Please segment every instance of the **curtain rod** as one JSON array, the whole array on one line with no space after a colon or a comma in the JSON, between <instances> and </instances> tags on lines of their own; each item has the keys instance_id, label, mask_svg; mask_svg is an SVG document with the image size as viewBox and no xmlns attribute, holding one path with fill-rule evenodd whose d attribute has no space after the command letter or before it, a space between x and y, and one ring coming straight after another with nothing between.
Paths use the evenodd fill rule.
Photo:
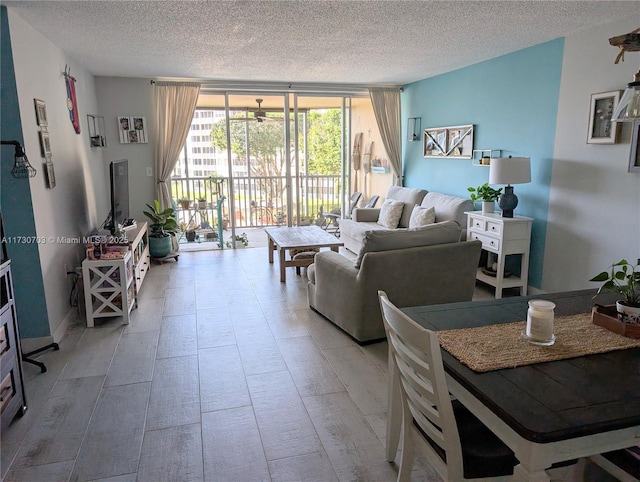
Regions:
<instances>
[{"instance_id":1,"label":"curtain rod","mask_svg":"<svg viewBox=\"0 0 640 482\"><path fill-rule=\"evenodd\" d=\"M207 80L189 79L179 80L173 79L169 81L179 82L183 81L200 83L202 93L234 90L241 91L280 92L305 93L314 92L325 93L329 92L336 93L368 94L370 88L386 88L397 89L402 92L403 90L402 86L394 84L348 84L326 83L307 83L285 82L259 82L243 81L221 80ZM170 80L150 80L151 85L161 81L168 81Z\"/></svg>"}]
</instances>

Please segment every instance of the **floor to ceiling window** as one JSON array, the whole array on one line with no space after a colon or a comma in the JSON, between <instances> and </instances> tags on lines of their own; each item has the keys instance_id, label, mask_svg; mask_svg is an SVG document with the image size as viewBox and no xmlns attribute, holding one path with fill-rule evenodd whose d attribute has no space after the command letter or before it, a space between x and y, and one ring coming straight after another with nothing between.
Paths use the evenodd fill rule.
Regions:
<instances>
[{"instance_id":1,"label":"floor to ceiling window","mask_svg":"<svg viewBox=\"0 0 640 482\"><path fill-rule=\"evenodd\" d=\"M341 208L353 189L349 166L351 97L346 95L301 95L273 93L227 93L202 93L186 142L172 174L171 190L178 209L178 220L183 230L214 229L221 222L235 228L309 224L317 219L318 213Z\"/></svg>"}]
</instances>

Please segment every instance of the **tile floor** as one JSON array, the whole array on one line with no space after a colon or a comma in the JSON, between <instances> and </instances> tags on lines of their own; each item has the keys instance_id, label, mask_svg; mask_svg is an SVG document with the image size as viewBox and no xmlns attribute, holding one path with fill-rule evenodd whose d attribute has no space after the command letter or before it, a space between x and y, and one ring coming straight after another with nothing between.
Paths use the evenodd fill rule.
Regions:
<instances>
[{"instance_id":1,"label":"tile floor","mask_svg":"<svg viewBox=\"0 0 640 482\"><path fill-rule=\"evenodd\" d=\"M178 263L154 264L141 290L139 308L133 311L130 325L122 325L119 318L105 319L89 330L78 324L71 327L59 350L48 352L40 358L49 370L43 374L33 365L24 364L28 411L2 434L2 481L212 481L330 481L337 480L392 481L397 477L396 466L385 461L383 446L386 402L386 342L361 347L306 306L306 276L297 276L291 268L285 284L279 282L278 266L267 263L267 248L252 249L182 252ZM424 459L416 460L412 480L440 480Z\"/></svg>"}]
</instances>

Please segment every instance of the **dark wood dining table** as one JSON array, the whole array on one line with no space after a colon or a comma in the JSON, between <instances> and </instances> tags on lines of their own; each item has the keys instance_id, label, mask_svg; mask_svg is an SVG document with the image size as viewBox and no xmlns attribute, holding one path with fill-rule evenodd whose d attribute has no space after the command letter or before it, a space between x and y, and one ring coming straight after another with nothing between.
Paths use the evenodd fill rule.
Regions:
<instances>
[{"instance_id":1,"label":"dark wood dining table","mask_svg":"<svg viewBox=\"0 0 640 482\"><path fill-rule=\"evenodd\" d=\"M634 348L479 373L473 371L443 349L442 354L450 392L481 420L513 450L520 463L515 469L514 481L549 481L546 469L554 464L640 444L640 348ZM562 316L590 312L594 303L609 304L615 301L614 295L600 295L594 300L594 290L579 291L409 308L401 310L421 325L434 331L476 327L525 320L529 299L551 300L556 304L555 315ZM393 451L399 441L393 427L400 423L396 395L390 387L390 406L388 411L387 442Z\"/></svg>"}]
</instances>

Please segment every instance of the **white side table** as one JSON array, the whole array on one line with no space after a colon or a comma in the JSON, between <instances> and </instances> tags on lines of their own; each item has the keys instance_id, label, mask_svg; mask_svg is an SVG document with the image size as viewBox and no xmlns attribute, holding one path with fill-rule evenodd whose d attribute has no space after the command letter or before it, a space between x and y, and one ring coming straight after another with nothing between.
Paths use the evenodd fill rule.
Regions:
<instances>
[{"instance_id":1,"label":"white side table","mask_svg":"<svg viewBox=\"0 0 640 482\"><path fill-rule=\"evenodd\" d=\"M522 296L527 295L528 274L531 232L533 218L518 216L511 218L503 218L500 213L489 213L485 214L480 211L466 212L468 221L467 230L467 240L480 240L482 244L482 249L497 255L497 266L495 276L485 274L480 267L476 275L478 280L495 287L495 298L500 299L504 288L518 287ZM506 255L521 254L520 276L513 275L504 278L505 261Z\"/></svg>"}]
</instances>

